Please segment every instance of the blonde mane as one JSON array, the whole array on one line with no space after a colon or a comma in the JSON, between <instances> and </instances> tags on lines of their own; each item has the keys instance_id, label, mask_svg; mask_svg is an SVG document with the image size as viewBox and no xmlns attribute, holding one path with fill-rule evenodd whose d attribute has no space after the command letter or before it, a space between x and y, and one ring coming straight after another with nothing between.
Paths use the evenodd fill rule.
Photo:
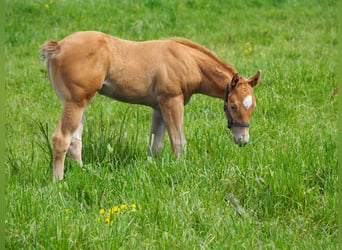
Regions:
<instances>
[{"instance_id":1,"label":"blonde mane","mask_svg":"<svg viewBox=\"0 0 342 250\"><path fill-rule=\"evenodd\" d=\"M171 38L171 40L188 47L196 50L204 54L209 57L214 61L217 63L226 70L230 72L232 74L230 75L234 75L238 72L233 68L233 66L223 61L213 52L202 46L201 45L184 38L181 38L177 37L175 38Z\"/></svg>"}]
</instances>

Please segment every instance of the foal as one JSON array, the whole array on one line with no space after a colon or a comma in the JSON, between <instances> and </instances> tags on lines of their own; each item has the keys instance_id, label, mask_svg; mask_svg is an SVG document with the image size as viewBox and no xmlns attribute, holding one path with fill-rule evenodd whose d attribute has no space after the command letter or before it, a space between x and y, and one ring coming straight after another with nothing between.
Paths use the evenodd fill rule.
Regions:
<instances>
[{"instance_id":1,"label":"foal","mask_svg":"<svg viewBox=\"0 0 342 250\"><path fill-rule=\"evenodd\" d=\"M257 85L261 75L259 71L250 78L240 77L234 68L221 60L211 51L191 41L180 38L137 42L120 39L100 32L90 31L85 31L72 34L58 42L53 40L46 41L41 48L41 55L46 58L47 73L50 81L63 106L61 118L53 136L53 178L64 179L64 162L66 152L81 165L82 134L85 109L97 93L123 102L146 105L152 107L152 118L149 143L150 154L157 154L162 147L165 130L168 132L173 152L178 156L185 147L186 142L183 130L183 121L184 107L194 93L199 93L214 97L223 99L225 110L228 120L228 127L232 129L234 136L234 142L240 145L246 145L249 140L249 121L256 102L253 92L253 87Z\"/></svg>"}]
</instances>

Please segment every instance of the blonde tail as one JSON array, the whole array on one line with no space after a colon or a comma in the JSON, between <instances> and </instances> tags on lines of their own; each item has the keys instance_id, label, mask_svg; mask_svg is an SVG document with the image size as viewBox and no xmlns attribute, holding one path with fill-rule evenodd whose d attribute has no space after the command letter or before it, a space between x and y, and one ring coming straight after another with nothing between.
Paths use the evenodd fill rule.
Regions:
<instances>
[{"instance_id":1,"label":"blonde tail","mask_svg":"<svg viewBox=\"0 0 342 250\"><path fill-rule=\"evenodd\" d=\"M49 40L42 45L40 49L40 54L44 59L48 58L47 59L51 58L56 55L60 52L60 46L57 41L53 40Z\"/></svg>"}]
</instances>

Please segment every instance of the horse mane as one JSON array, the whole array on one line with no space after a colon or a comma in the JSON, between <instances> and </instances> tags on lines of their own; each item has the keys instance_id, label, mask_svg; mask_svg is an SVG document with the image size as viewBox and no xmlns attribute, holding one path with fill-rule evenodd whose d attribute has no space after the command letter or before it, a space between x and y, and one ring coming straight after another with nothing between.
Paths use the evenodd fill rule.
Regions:
<instances>
[{"instance_id":1,"label":"horse mane","mask_svg":"<svg viewBox=\"0 0 342 250\"><path fill-rule=\"evenodd\" d=\"M233 75L237 73L237 72L232 65L223 61L213 52L201 45L197 43L191 41L187 39L183 38L175 37L177 38L171 38L171 40L175 41L175 42L183 45L201 52L202 53L209 57L214 61L217 63L226 70L230 72Z\"/></svg>"}]
</instances>

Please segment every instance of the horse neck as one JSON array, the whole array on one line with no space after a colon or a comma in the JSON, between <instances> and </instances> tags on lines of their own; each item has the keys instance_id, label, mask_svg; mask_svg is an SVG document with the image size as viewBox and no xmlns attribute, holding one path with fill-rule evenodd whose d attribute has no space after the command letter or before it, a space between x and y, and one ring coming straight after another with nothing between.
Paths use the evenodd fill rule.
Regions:
<instances>
[{"instance_id":1,"label":"horse neck","mask_svg":"<svg viewBox=\"0 0 342 250\"><path fill-rule=\"evenodd\" d=\"M232 69L228 69L228 68L221 65L215 64L211 65L207 63L204 64L206 65L200 65L200 69L202 74L202 80L200 89L199 93L203 94L217 98L224 99L226 88L236 71Z\"/></svg>"}]
</instances>

